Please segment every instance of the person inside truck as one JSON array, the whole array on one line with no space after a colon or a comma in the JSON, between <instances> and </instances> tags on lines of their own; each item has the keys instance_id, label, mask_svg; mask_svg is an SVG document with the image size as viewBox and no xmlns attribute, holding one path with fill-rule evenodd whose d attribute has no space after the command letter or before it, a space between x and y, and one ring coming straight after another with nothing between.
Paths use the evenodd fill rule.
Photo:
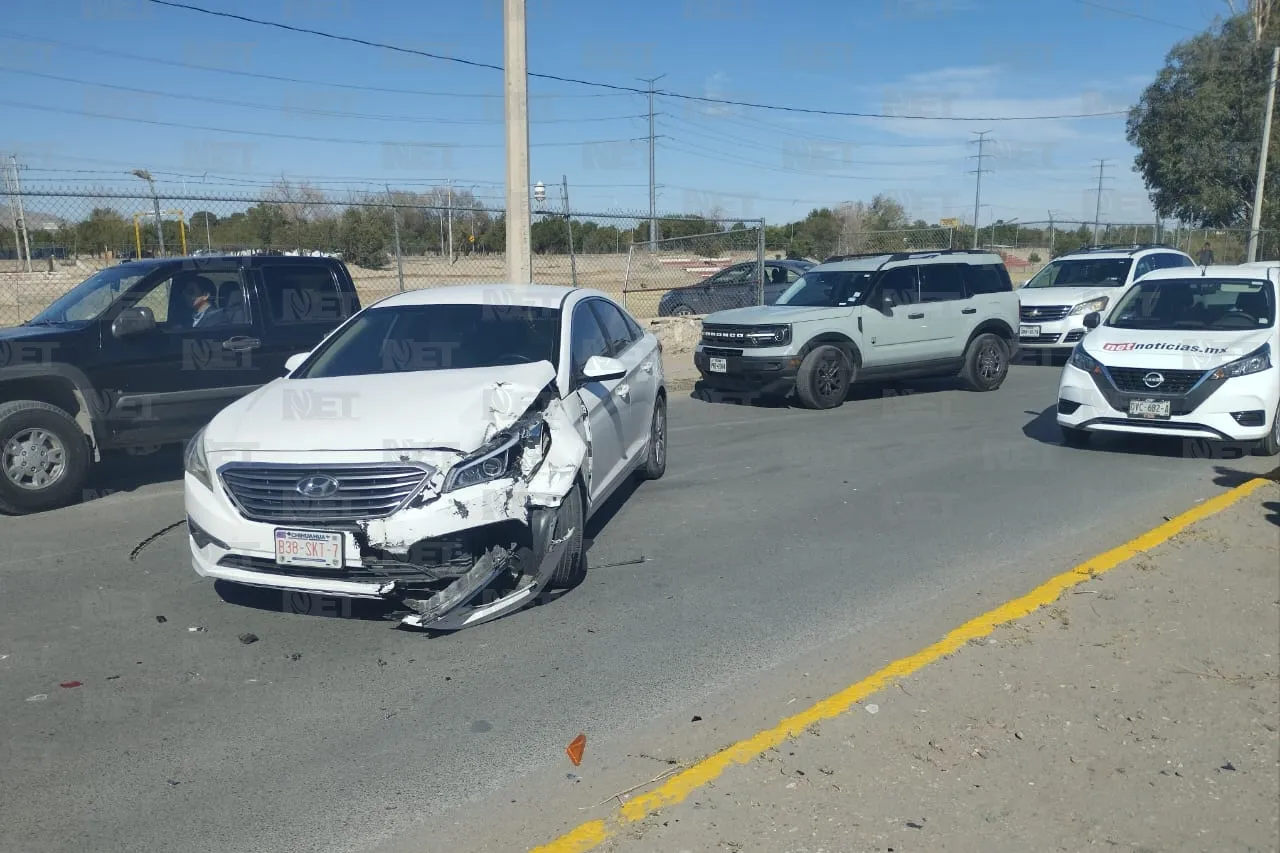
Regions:
<instances>
[{"instance_id":1,"label":"person inside truck","mask_svg":"<svg viewBox=\"0 0 1280 853\"><path fill-rule=\"evenodd\" d=\"M190 324L192 328L206 326L220 325L225 323L225 319L219 309L213 306L213 301L215 289L212 282L204 276L192 276L184 283L182 291L184 298L191 307L191 313Z\"/></svg>"}]
</instances>

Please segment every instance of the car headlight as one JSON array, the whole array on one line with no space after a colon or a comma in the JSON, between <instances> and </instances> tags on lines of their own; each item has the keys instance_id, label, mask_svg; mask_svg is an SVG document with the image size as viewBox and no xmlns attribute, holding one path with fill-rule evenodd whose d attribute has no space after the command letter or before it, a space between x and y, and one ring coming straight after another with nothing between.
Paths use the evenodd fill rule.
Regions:
<instances>
[{"instance_id":1,"label":"car headlight","mask_svg":"<svg viewBox=\"0 0 1280 853\"><path fill-rule=\"evenodd\" d=\"M493 481L521 476L530 477L542 464L550 443L550 433L541 414L524 418L498 434L476 452L453 467L447 476L442 489L444 493Z\"/></svg>"},{"instance_id":2,"label":"car headlight","mask_svg":"<svg viewBox=\"0 0 1280 853\"><path fill-rule=\"evenodd\" d=\"M1071 316L1103 311L1106 307L1108 303L1108 297L1103 296L1096 299L1081 303L1074 306L1070 313Z\"/></svg>"},{"instance_id":3,"label":"car headlight","mask_svg":"<svg viewBox=\"0 0 1280 853\"><path fill-rule=\"evenodd\" d=\"M1102 366L1086 352L1080 344L1073 349L1069 362L1072 366L1089 373L1100 372Z\"/></svg>"},{"instance_id":4,"label":"car headlight","mask_svg":"<svg viewBox=\"0 0 1280 853\"><path fill-rule=\"evenodd\" d=\"M1272 367L1270 344L1264 344L1263 346L1242 358L1216 368L1211 375L1211 379L1220 380L1248 375L1266 370Z\"/></svg>"},{"instance_id":5,"label":"car headlight","mask_svg":"<svg viewBox=\"0 0 1280 853\"><path fill-rule=\"evenodd\" d=\"M208 466L204 437L206 428L201 428L187 443L184 456L184 470L209 489L213 489L211 472Z\"/></svg>"},{"instance_id":6,"label":"car headlight","mask_svg":"<svg viewBox=\"0 0 1280 853\"><path fill-rule=\"evenodd\" d=\"M791 325L774 325L754 327L744 332L744 338L748 345L759 347L785 345L791 341Z\"/></svg>"}]
</instances>

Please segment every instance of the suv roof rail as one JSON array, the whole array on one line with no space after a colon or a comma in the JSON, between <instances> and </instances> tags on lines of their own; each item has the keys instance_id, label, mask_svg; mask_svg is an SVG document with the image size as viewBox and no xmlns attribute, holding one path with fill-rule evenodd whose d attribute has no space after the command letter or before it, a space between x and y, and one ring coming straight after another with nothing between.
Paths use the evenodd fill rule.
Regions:
<instances>
[{"instance_id":1,"label":"suv roof rail","mask_svg":"<svg viewBox=\"0 0 1280 853\"><path fill-rule=\"evenodd\" d=\"M998 255L999 253L993 250L947 248L949 249L922 249L899 252L888 251L846 254L832 256L825 259L823 264L870 257L886 257L886 263L907 260L916 257L927 257L941 255L961 254Z\"/></svg>"},{"instance_id":2,"label":"suv roof rail","mask_svg":"<svg viewBox=\"0 0 1280 853\"><path fill-rule=\"evenodd\" d=\"M1128 244L1108 244L1084 245L1071 253L1110 252L1126 252L1130 254L1149 249L1166 249L1180 251L1176 247L1161 243L1132 243Z\"/></svg>"}]
</instances>

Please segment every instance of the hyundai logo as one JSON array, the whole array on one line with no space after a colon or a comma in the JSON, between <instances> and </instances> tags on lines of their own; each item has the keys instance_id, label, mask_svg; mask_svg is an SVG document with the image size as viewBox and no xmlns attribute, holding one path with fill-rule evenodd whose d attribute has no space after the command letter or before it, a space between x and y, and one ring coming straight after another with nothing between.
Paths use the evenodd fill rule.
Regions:
<instances>
[{"instance_id":1,"label":"hyundai logo","mask_svg":"<svg viewBox=\"0 0 1280 853\"><path fill-rule=\"evenodd\" d=\"M1146 386L1153 389L1158 387L1163 383L1165 378L1161 373L1153 371L1144 376L1143 381Z\"/></svg>"},{"instance_id":2,"label":"hyundai logo","mask_svg":"<svg viewBox=\"0 0 1280 853\"><path fill-rule=\"evenodd\" d=\"M324 475L317 475L301 479L296 485L296 491L307 498L325 498L333 496L339 489L339 481Z\"/></svg>"}]
</instances>

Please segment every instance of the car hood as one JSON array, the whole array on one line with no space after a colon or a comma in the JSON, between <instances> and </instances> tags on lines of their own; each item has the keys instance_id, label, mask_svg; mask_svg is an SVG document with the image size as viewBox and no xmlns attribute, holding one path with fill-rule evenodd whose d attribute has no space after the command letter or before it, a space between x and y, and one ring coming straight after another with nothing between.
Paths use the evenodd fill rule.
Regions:
<instances>
[{"instance_id":1,"label":"car hood","mask_svg":"<svg viewBox=\"0 0 1280 853\"><path fill-rule=\"evenodd\" d=\"M1082 286L1048 287L1042 288L1021 288L1017 291L1022 307L1049 306L1072 306L1104 296L1109 297L1108 308L1114 305L1119 294L1124 291L1124 287L1086 285Z\"/></svg>"},{"instance_id":2,"label":"car hood","mask_svg":"<svg viewBox=\"0 0 1280 853\"><path fill-rule=\"evenodd\" d=\"M36 366L46 364L56 359L56 351L66 340L66 334L74 328L61 325L57 326L22 326L6 328L0 328L0 367Z\"/></svg>"},{"instance_id":3,"label":"car hood","mask_svg":"<svg viewBox=\"0 0 1280 853\"><path fill-rule=\"evenodd\" d=\"M726 324L731 325L765 325L783 323L793 323L822 320L846 316L852 311L848 306L831 306L806 307L778 305L754 306L718 312L708 315L703 322L710 325Z\"/></svg>"},{"instance_id":4,"label":"car hood","mask_svg":"<svg viewBox=\"0 0 1280 853\"><path fill-rule=\"evenodd\" d=\"M1178 370L1207 370L1245 356L1264 345L1274 333L1274 329L1205 332L1192 330L1161 331L1155 330L1132 330L1101 326L1088 333L1082 344L1086 352L1106 366ZM1272 352L1273 363L1278 355Z\"/></svg>"},{"instance_id":5,"label":"car hood","mask_svg":"<svg viewBox=\"0 0 1280 853\"><path fill-rule=\"evenodd\" d=\"M395 449L442 450L469 453L481 447L493 434L517 421L557 373L547 360L532 364L474 369L424 371L316 379L278 379L226 407L210 422L204 438L209 452L254 450L276 452L362 451Z\"/></svg>"}]
</instances>

